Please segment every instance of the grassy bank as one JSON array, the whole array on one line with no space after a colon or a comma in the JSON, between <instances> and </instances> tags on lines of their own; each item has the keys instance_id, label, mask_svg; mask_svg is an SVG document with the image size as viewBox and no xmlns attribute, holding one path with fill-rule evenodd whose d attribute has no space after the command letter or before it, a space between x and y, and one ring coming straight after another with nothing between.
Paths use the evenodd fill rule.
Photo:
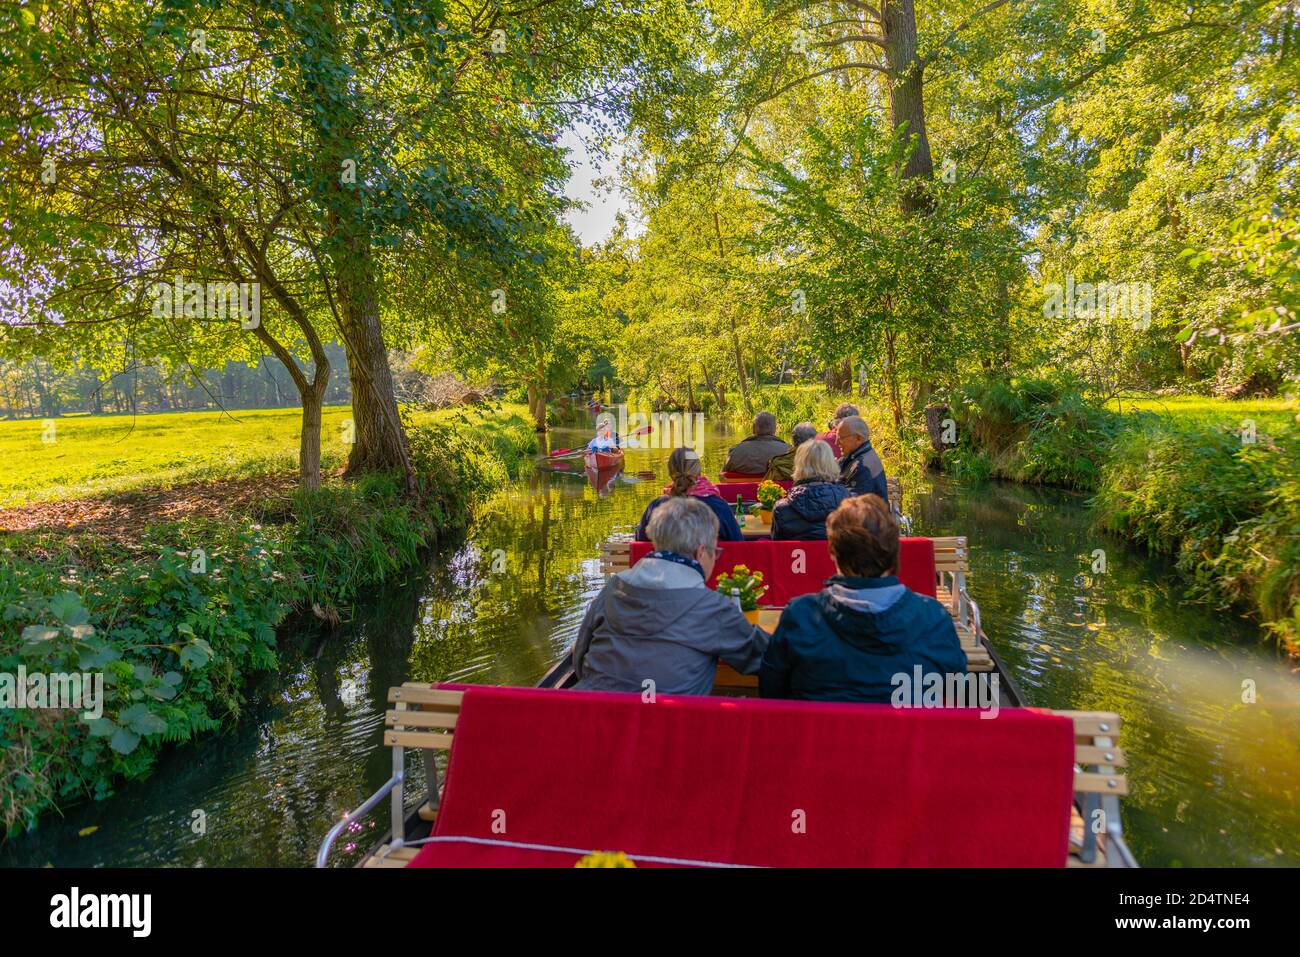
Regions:
<instances>
[{"instance_id":1,"label":"grassy bank","mask_svg":"<svg viewBox=\"0 0 1300 957\"><path fill-rule=\"evenodd\" d=\"M1153 398L1103 405L1057 383L1031 380L1013 383L997 381L971 383L949 401L958 443L937 457L944 470L967 479L993 477L1071 487L1094 492L1092 504L1098 527L1174 557L1200 599L1222 609L1249 608L1284 649L1300 657L1300 432L1295 404L1280 400L1237 402L1196 397Z\"/></svg>"},{"instance_id":2,"label":"grassy bank","mask_svg":"<svg viewBox=\"0 0 1300 957\"><path fill-rule=\"evenodd\" d=\"M356 481L329 480L318 492L287 491L251 497L230 510L206 510L178 520L152 521L128 536L64 530L32 531L0 537L0 673L102 673L105 686L104 717L86 723L73 710L0 709L0 824L8 833L33 826L44 811L79 799L107 796L119 779L146 776L166 743L186 741L237 721L251 677L278 666L276 629L290 614L314 612L326 620L347 616L349 604L369 590L394 580L418 563L423 552L466 524L474 503L523 467L536 448L536 438L519 408L449 412L423 417L410 428L412 456L419 478L418 495L406 498L396 475L372 475ZM159 482L176 480L169 458L176 440L166 431L136 435L123 456L160 463ZM246 454L238 473L245 481L258 482L280 450L268 446ZM202 421L190 424L185 441L208 450ZM121 469L113 480L148 481L148 471ZM53 468L44 477L67 488ZM296 435L287 429L283 442L296 445ZM27 482L39 481L39 472L29 469ZM27 485L24 494L51 491Z\"/></svg>"}]
</instances>

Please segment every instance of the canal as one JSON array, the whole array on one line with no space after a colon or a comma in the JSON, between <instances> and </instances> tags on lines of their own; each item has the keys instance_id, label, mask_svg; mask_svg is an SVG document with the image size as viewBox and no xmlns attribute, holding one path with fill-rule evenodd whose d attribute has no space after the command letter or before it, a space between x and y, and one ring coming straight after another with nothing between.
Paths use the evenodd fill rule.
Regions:
<instances>
[{"instance_id":1,"label":"canal","mask_svg":"<svg viewBox=\"0 0 1300 957\"><path fill-rule=\"evenodd\" d=\"M597 488L584 473L538 470L503 490L482 508L467 539L437 555L409 581L368 597L333 634L313 624L286 636L284 671L262 683L237 730L165 754L150 779L123 784L115 796L46 816L39 830L0 846L0 866L308 866L329 827L388 778L391 759L381 740L387 688L405 680L527 684L537 681L572 641L587 602L600 588L599 547L610 535L632 531L646 503L666 484L666 450L629 451L625 470ZM1300 683L1251 623L1188 601L1172 565L1092 531L1082 495L998 483L967 487L929 476L904 491L915 534L965 534L971 543L971 592L982 608L984 626L1031 705L1119 711L1133 794L1122 804L1129 843L1144 866L1300 865ZM387 825L378 814L338 845L335 863L354 863ZM729 437L709 434L705 471L716 479ZM581 445L589 431L556 429L552 447ZM1098 548L1105 553L1105 571L1094 574Z\"/></svg>"}]
</instances>

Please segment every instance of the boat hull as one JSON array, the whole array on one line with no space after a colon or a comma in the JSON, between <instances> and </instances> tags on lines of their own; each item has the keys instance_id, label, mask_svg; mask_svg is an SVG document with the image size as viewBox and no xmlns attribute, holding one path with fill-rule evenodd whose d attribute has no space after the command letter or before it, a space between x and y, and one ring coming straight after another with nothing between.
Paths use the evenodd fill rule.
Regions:
<instances>
[{"instance_id":1,"label":"boat hull","mask_svg":"<svg viewBox=\"0 0 1300 957\"><path fill-rule=\"evenodd\" d=\"M622 450L616 450L612 452L587 452L584 456L584 462L587 469L594 471L606 471L623 466L624 454Z\"/></svg>"}]
</instances>

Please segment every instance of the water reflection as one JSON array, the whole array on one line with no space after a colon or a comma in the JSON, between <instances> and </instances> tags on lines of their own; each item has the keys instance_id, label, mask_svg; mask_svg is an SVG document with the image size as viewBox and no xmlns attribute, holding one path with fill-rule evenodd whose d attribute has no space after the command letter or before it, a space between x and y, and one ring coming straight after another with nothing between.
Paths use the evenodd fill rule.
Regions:
<instances>
[{"instance_id":1,"label":"water reflection","mask_svg":"<svg viewBox=\"0 0 1300 957\"><path fill-rule=\"evenodd\" d=\"M406 680L533 684L573 640L587 602L600 587L599 547L612 534L630 534L647 502L663 491L666 450L635 450L613 481L592 483L584 471L537 470L497 496L481 511L469 540L451 546L411 580L366 597L349 623L330 635L311 625L294 634L283 657L292 664L249 699L261 701L233 733L166 754L151 779L124 785L111 800L81 805L0 849L0 863L11 865L307 865L331 824L387 779L392 767L381 736L387 688ZM1169 565L1091 532L1081 496L1002 484L967 489L939 480L911 490L906 502L919 534L967 534L973 547L971 585L988 630L1031 703L1047 707L1116 710L1122 714L1133 796L1125 802L1125 825L1138 858L1148 865L1299 864L1300 813L1295 798L1300 761L1300 698L1294 678L1247 623L1188 603ZM380 814L348 836L339 861L359 859L385 825ZM714 477L725 453L723 436L711 435L704 454L705 471ZM579 428L552 433L552 448L580 446L590 433ZM1242 703L1242 681L1255 681L1257 704ZM1097 547L1106 551L1105 574L1090 570ZM193 833L196 809L206 814L206 834Z\"/></svg>"}]
</instances>

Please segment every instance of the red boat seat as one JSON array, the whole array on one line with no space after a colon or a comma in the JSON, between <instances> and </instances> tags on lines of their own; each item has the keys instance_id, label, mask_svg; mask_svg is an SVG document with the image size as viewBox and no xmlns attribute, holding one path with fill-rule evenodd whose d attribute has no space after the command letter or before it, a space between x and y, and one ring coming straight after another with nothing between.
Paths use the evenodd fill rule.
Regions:
<instances>
[{"instance_id":1,"label":"red boat seat","mask_svg":"<svg viewBox=\"0 0 1300 957\"><path fill-rule=\"evenodd\" d=\"M1004 707L995 720L981 720L979 709L900 709L879 705L660 695L650 704L635 694L466 686L455 728L445 787L431 842L421 848L408 867L570 867L590 851L624 852L639 866L898 867L1059 867L1066 863L1074 778L1074 722L1066 717Z\"/></svg>"},{"instance_id":2,"label":"red boat seat","mask_svg":"<svg viewBox=\"0 0 1300 957\"><path fill-rule=\"evenodd\" d=\"M755 481L751 482L723 482L716 484L721 496L728 504L735 505L738 495L746 502L752 502L757 501L757 490L761 482ZM792 481L785 480L776 482L787 492L792 485Z\"/></svg>"},{"instance_id":3,"label":"red boat seat","mask_svg":"<svg viewBox=\"0 0 1300 957\"><path fill-rule=\"evenodd\" d=\"M717 575L731 571L737 565L745 565L752 571L762 571L768 589L759 603L783 608L793 598L820 590L825 579L837 573L826 541L759 541L724 542L708 586L716 587ZM898 579L916 593L936 597L936 571L933 540L926 538L902 538L900 542ZM634 542L630 544L629 565L634 565L654 548L650 542Z\"/></svg>"},{"instance_id":4,"label":"red boat seat","mask_svg":"<svg viewBox=\"0 0 1300 957\"><path fill-rule=\"evenodd\" d=\"M724 481L749 482L761 482L764 477L764 473L745 473L724 471L719 474Z\"/></svg>"},{"instance_id":5,"label":"red boat seat","mask_svg":"<svg viewBox=\"0 0 1300 957\"><path fill-rule=\"evenodd\" d=\"M769 594L772 590L773 572L771 541L761 541L729 542L722 543L722 552L718 557L711 575L707 582L708 587L716 588L718 575L729 573L738 565L744 565L752 572L762 572L765 583L769 584ZM653 551L653 544L646 542L632 542L628 564L633 565L647 554ZM773 604L766 594L761 601L762 604Z\"/></svg>"}]
</instances>

